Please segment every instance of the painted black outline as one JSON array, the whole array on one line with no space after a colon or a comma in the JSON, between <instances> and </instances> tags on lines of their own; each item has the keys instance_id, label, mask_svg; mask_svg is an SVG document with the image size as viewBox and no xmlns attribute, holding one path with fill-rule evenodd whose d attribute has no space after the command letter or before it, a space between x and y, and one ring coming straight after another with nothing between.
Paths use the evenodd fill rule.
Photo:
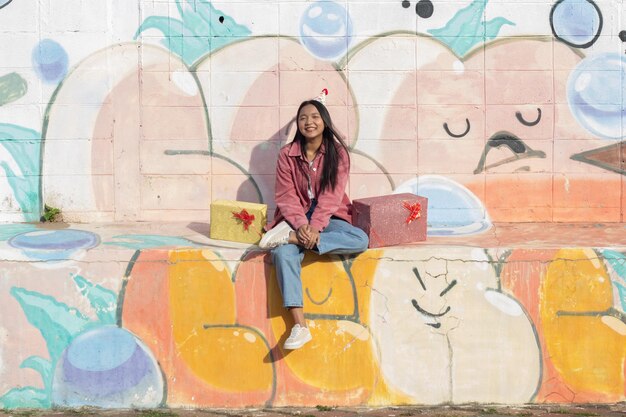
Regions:
<instances>
[{"instance_id":1,"label":"painted black outline","mask_svg":"<svg viewBox=\"0 0 626 417\"><path fill-rule=\"evenodd\" d=\"M530 127L537 125L540 121L542 117L542 112L540 108L537 108L538 115L536 120L531 122L526 121L523 117L522 113L520 111L516 111L515 115L519 122L524 125Z\"/></svg>"},{"instance_id":2,"label":"painted black outline","mask_svg":"<svg viewBox=\"0 0 626 417\"><path fill-rule=\"evenodd\" d=\"M474 174L478 174L492 168L528 158L546 158L545 152L540 150L535 150L526 144L522 139L511 133L506 131L501 131L496 133L489 138L486 144L483 152L475 170L474 169ZM501 160L491 164L486 164L486 159L488 154L492 148L499 148L502 146L508 146L513 154L512 156ZM494 146L491 142L496 141L503 141L508 140L518 144L524 148L524 150L519 152L515 150L505 143L501 143Z\"/></svg>"},{"instance_id":3,"label":"painted black outline","mask_svg":"<svg viewBox=\"0 0 626 417\"><path fill-rule=\"evenodd\" d=\"M444 129L448 135L454 138L460 138L466 136L469 132L471 127L468 118L465 119L466 123L466 130L461 134L455 134L450 131L447 122L444 123L443 126Z\"/></svg>"},{"instance_id":4,"label":"painted black outline","mask_svg":"<svg viewBox=\"0 0 626 417\"><path fill-rule=\"evenodd\" d=\"M440 297L442 297L448 292L455 286L458 284L457 280L455 279L440 293Z\"/></svg>"},{"instance_id":5,"label":"painted black outline","mask_svg":"<svg viewBox=\"0 0 626 417\"><path fill-rule=\"evenodd\" d=\"M609 165L592 159L588 159L588 157L596 154L599 152L613 148L620 147L624 149L618 149L621 155L626 147L626 141L621 141L616 143L602 147L593 149L576 154L572 155L570 159L580 162L588 164L610 171L623 175L626 175L626 168L624 169L614 166Z\"/></svg>"},{"instance_id":6,"label":"painted black outline","mask_svg":"<svg viewBox=\"0 0 626 417\"><path fill-rule=\"evenodd\" d=\"M601 12L598 6L591 0L585 0L588 2L595 8L598 14L599 20L599 25L598 30L592 40L586 43L581 45L570 42L561 38L556 32L554 27L553 16L555 10L558 5L565 0L558 0L552 7L550 12L549 19L551 29L554 36L559 41L564 43L569 46L576 48L588 48L596 42L599 37L603 27L603 17Z\"/></svg>"},{"instance_id":7,"label":"painted black outline","mask_svg":"<svg viewBox=\"0 0 626 417\"><path fill-rule=\"evenodd\" d=\"M447 307L443 313L431 313L425 310L421 307L419 305L417 301L418 300L412 299L412 304L417 311L422 314L431 317L438 318L443 316L448 313L451 309L451 308L452 307L448 306Z\"/></svg>"},{"instance_id":8,"label":"painted black outline","mask_svg":"<svg viewBox=\"0 0 626 417\"><path fill-rule=\"evenodd\" d=\"M314 300L309 291L309 290L308 286L305 290L305 292L307 296L312 303L316 305L322 305L329 299L332 294L333 290L333 287L329 288L328 294L326 296L322 301L318 301Z\"/></svg>"},{"instance_id":9,"label":"painted black outline","mask_svg":"<svg viewBox=\"0 0 626 417\"><path fill-rule=\"evenodd\" d=\"M3 8L12 2L12 0L9 0L8 2L1 6L0 7L1 10Z\"/></svg>"}]
</instances>

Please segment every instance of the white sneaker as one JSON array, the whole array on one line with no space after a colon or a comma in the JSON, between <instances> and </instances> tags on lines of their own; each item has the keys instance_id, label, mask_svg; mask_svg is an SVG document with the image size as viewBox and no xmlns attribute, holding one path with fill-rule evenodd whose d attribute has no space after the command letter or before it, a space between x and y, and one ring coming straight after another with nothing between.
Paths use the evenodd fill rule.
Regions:
<instances>
[{"instance_id":1,"label":"white sneaker","mask_svg":"<svg viewBox=\"0 0 626 417\"><path fill-rule=\"evenodd\" d=\"M287 244L289 239L290 234L293 230L289 224L285 221L282 221L272 229L265 233L259 243L259 247L263 249L271 249L281 245Z\"/></svg>"},{"instance_id":2,"label":"white sneaker","mask_svg":"<svg viewBox=\"0 0 626 417\"><path fill-rule=\"evenodd\" d=\"M301 347L312 339L312 336L308 328L309 327L303 327L298 324L295 324L292 329L290 335L287 339L284 344L284 350L292 350L297 349Z\"/></svg>"}]
</instances>

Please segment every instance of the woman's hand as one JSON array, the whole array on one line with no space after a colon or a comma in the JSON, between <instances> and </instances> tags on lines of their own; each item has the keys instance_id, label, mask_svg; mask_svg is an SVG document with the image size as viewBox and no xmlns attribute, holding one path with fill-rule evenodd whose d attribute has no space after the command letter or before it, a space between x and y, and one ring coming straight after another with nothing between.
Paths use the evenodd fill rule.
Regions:
<instances>
[{"instance_id":1,"label":"woman's hand","mask_svg":"<svg viewBox=\"0 0 626 417\"><path fill-rule=\"evenodd\" d=\"M300 245L306 248L307 244L309 243L310 237L310 225L306 224L298 228L296 235L298 241Z\"/></svg>"},{"instance_id":2,"label":"woman's hand","mask_svg":"<svg viewBox=\"0 0 626 417\"><path fill-rule=\"evenodd\" d=\"M318 230L311 226L309 226L309 235L310 237L309 242L310 243L305 246L306 249L313 249L319 242L320 237L320 233Z\"/></svg>"},{"instance_id":3,"label":"woman's hand","mask_svg":"<svg viewBox=\"0 0 626 417\"><path fill-rule=\"evenodd\" d=\"M307 249L312 249L316 246L319 241L319 231L311 226L307 224L300 227L296 232L296 236L300 245Z\"/></svg>"}]
</instances>

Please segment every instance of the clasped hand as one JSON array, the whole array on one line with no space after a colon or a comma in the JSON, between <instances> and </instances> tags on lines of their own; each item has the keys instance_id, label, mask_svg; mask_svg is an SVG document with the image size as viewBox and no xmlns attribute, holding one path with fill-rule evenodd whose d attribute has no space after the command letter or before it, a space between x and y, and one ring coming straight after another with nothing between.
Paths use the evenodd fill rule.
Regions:
<instances>
[{"instance_id":1,"label":"clasped hand","mask_svg":"<svg viewBox=\"0 0 626 417\"><path fill-rule=\"evenodd\" d=\"M313 249L319 242L320 232L309 224L306 224L297 229L296 236L298 241L300 245L307 249Z\"/></svg>"}]
</instances>

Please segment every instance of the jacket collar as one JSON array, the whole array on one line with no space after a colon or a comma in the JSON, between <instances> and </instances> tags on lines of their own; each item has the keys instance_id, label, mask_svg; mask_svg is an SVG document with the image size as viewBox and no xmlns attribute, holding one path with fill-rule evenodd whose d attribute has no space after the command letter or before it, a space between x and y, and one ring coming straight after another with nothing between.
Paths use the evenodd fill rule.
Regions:
<instances>
[{"instance_id":1,"label":"jacket collar","mask_svg":"<svg viewBox=\"0 0 626 417\"><path fill-rule=\"evenodd\" d=\"M295 140L291 142L291 143L288 155L292 157L298 157L298 156L302 157L303 153L302 149L299 142ZM324 154L325 154L325 144L323 141L318 151L319 153Z\"/></svg>"}]
</instances>

